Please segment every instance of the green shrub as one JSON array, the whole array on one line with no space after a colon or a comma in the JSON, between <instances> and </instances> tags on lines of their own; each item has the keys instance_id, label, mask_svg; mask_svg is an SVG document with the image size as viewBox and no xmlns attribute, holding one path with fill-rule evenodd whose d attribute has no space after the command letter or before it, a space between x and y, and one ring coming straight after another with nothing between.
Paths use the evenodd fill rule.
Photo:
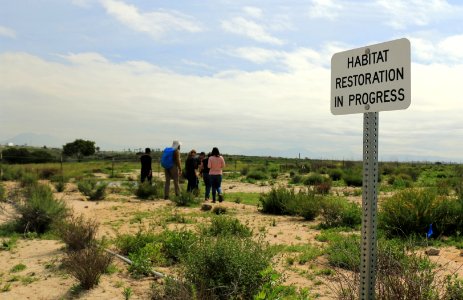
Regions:
<instances>
[{"instance_id":1,"label":"green shrub","mask_svg":"<svg viewBox=\"0 0 463 300\"><path fill-rule=\"evenodd\" d=\"M55 181L54 186L57 192L63 192L65 190L66 184L64 181L65 180L61 180L56 182Z\"/></svg>"},{"instance_id":2,"label":"green shrub","mask_svg":"<svg viewBox=\"0 0 463 300\"><path fill-rule=\"evenodd\" d=\"M60 173L60 170L56 168L41 168L39 171L38 175L40 179L43 179L48 180Z\"/></svg>"},{"instance_id":3,"label":"green shrub","mask_svg":"<svg viewBox=\"0 0 463 300\"><path fill-rule=\"evenodd\" d=\"M332 196L323 198L321 205L321 210L320 214L322 218L322 227L326 228L343 226L346 227L355 227L361 223L361 208L357 204L349 202L346 199L339 197Z\"/></svg>"},{"instance_id":4,"label":"green shrub","mask_svg":"<svg viewBox=\"0 0 463 300\"><path fill-rule=\"evenodd\" d=\"M25 173L23 173L19 180L20 180L20 183L21 187L28 187L34 185L36 185L38 181L38 178L36 174L29 172Z\"/></svg>"},{"instance_id":5,"label":"green shrub","mask_svg":"<svg viewBox=\"0 0 463 300\"><path fill-rule=\"evenodd\" d=\"M335 234L329 242L326 252L329 264L333 266L353 271L358 271L360 266L360 237L356 235L349 235Z\"/></svg>"},{"instance_id":6,"label":"green shrub","mask_svg":"<svg viewBox=\"0 0 463 300\"><path fill-rule=\"evenodd\" d=\"M222 206L218 205L220 206L214 206L212 210L212 214L213 213L217 215L220 215L228 213L227 212L227 208L224 206Z\"/></svg>"},{"instance_id":7,"label":"green shrub","mask_svg":"<svg viewBox=\"0 0 463 300\"><path fill-rule=\"evenodd\" d=\"M185 230L177 231L173 231L167 230L160 234L159 240L162 244L162 251L165 258L168 264L172 264L180 262L186 255L192 246L197 240L197 236L193 232Z\"/></svg>"},{"instance_id":8,"label":"green shrub","mask_svg":"<svg viewBox=\"0 0 463 300\"><path fill-rule=\"evenodd\" d=\"M259 170L253 170L248 173L247 173L246 177L249 179L260 180L266 180L268 179L268 175L264 172Z\"/></svg>"},{"instance_id":9,"label":"green shrub","mask_svg":"<svg viewBox=\"0 0 463 300\"><path fill-rule=\"evenodd\" d=\"M212 236L230 236L228 235L243 237L248 237L252 236L252 231L245 225L241 224L238 219L224 216L217 216L213 217L210 226L204 227L201 234Z\"/></svg>"},{"instance_id":10,"label":"green shrub","mask_svg":"<svg viewBox=\"0 0 463 300\"><path fill-rule=\"evenodd\" d=\"M69 209L63 200L54 200L53 193L48 185L38 184L28 188L27 194L28 198L22 203L18 207L20 217L17 221L19 226L18 230L22 232L35 232L40 234L49 230L53 222L60 220L68 215Z\"/></svg>"},{"instance_id":11,"label":"green shrub","mask_svg":"<svg viewBox=\"0 0 463 300\"><path fill-rule=\"evenodd\" d=\"M135 191L135 194L138 198L143 199L154 199L158 198L162 195L162 191L158 188L159 183L155 181L154 184L150 184L149 182L145 181L144 183L140 183Z\"/></svg>"},{"instance_id":12,"label":"green shrub","mask_svg":"<svg viewBox=\"0 0 463 300\"><path fill-rule=\"evenodd\" d=\"M270 266L271 260L271 254L267 249L266 245L261 242L256 242L248 238L239 238L229 236L221 238L201 238L194 246L187 257L185 262L184 277L195 286L210 292L212 296L206 299L252 299L253 296L270 278L263 275L263 271Z\"/></svg>"},{"instance_id":13,"label":"green shrub","mask_svg":"<svg viewBox=\"0 0 463 300\"><path fill-rule=\"evenodd\" d=\"M262 212L277 215L298 215L302 216L307 220L311 220L317 217L320 206L320 199L312 191L300 191L297 193L292 189L287 189L284 187L273 187L269 193L263 194L260 196L259 200L262 205Z\"/></svg>"},{"instance_id":14,"label":"green shrub","mask_svg":"<svg viewBox=\"0 0 463 300\"><path fill-rule=\"evenodd\" d=\"M456 277L448 276L443 280L443 274L446 273L445 269L430 261L428 257L419 254L402 243L393 240L389 241L380 239L378 244L377 259L376 284L376 299L382 300L395 299L417 299L440 300L463 299L463 285ZM337 299L355 299L358 297L359 285L359 274L355 273L352 277L346 276L338 276L337 280L337 284L339 288L337 292Z\"/></svg>"},{"instance_id":15,"label":"green shrub","mask_svg":"<svg viewBox=\"0 0 463 300\"><path fill-rule=\"evenodd\" d=\"M5 201L6 199L6 191L4 186L2 182L0 182L0 202Z\"/></svg>"},{"instance_id":16,"label":"green shrub","mask_svg":"<svg viewBox=\"0 0 463 300\"><path fill-rule=\"evenodd\" d=\"M326 178L320 174L316 173L310 175L304 179L304 184L307 185L317 185L322 183L325 182Z\"/></svg>"},{"instance_id":17,"label":"green shrub","mask_svg":"<svg viewBox=\"0 0 463 300\"><path fill-rule=\"evenodd\" d=\"M416 234L423 237L432 223L435 235L443 234L452 234L457 230L461 230L462 223L461 218L463 211L462 201L447 197L437 196L435 189L407 189L401 191L381 202L379 217L379 225L388 235L400 235L404 236L412 234Z\"/></svg>"},{"instance_id":18,"label":"green shrub","mask_svg":"<svg viewBox=\"0 0 463 300\"><path fill-rule=\"evenodd\" d=\"M184 190L181 190L179 195L174 197L173 200L174 203L178 206L191 206L199 204L201 201L199 197L195 196L195 194L193 193L188 192Z\"/></svg>"},{"instance_id":19,"label":"green shrub","mask_svg":"<svg viewBox=\"0 0 463 300\"><path fill-rule=\"evenodd\" d=\"M98 232L99 224L94 220L86 220L82 215L78 217L72 216L66 220L62 222L57 222L55 227L58 235L61 239L66 245L68 250L73 251L77 251L95 245L97 230Z\"/></svg>"},{"instance_id":20,"label":"green shrub","mask_svg":"<svg viewBox=\"0 0 463 300\"><path fill-rule=\"evenodd\" d=\"M68 252L63 264L66 269L70 272L70 274L78 280L82 288L87 290L92 288L99 283L99 280L101 276L106 270L111 263L112 259L112 255L104 251L103 249L95 247L89 247L78 251Z\"/></svg>"},{"instance_id":21,"label":"green shrub","mask_svg":"<svg viewBox=\"0 0 463 300\"><path fill-rule=\"evenodd\" d=\"M92 180L86 180L78 183L78 188L80 192L86 196L90 200L101 200L105 198L106 194L106 192L107 184L103 182L99 182Z\"/></svg>"},{"instance_id":22,"label":"green shrub","mask_svg":"<svg viewBox=\"0 0 463 300\"><path fill-rule=\"evenodd\" d=\"M146 276L151 275L152 271L152 266L156 264L157 265L165 265L166 263L165 259L161 251L162 247L162 243L148 243L137 251L129 254L128 256L132 263L129 267L129 271L132 275L137 276Z\"/></svg>"},{"instance_id":23,"label":"green shrub","mask_svg":"<svg viewBox=\"0 0 463 300\"><path fill-rule=\"evenodd\" d=\"M122 255L128 255L129 253L133 253L138 251L146 245L153 242L158 241L158 235L151 233L145 233L140 231L134 235L130 234L126 234L118 235L115 240L115 244L118 249Z\"/></svg>"},{"instance_id":24,"label":"green shrub","mask_svg":"<svg viewBox=\"0 0 463 300\"><path fill-rule=\"evenodd\" d=\"M360 187L363 185L363 178L361 173L348 172L343 175L343 179L345 182L347 186Z\"/></svg>"},{"instance_id":25,"label":"green shrub","mask_svg":"<svg viewBox=\"0 0 463 300\"><path fill-rule=\"evenodd\" d=\"M295 176L291 176L290 183L294 184L298 184L302 182L304 178L303 176L299 175L293 175Z\"/></svg>"},{"instance_id":26,"label":"green shrub","mask_svg":"<svg viewBox=\"0 0 463 300\"><path fill-rule=\"evenodd\" d=\"M340 169L330 169L328 172L328 174L333 181L337 181L342 179L343 175L343 171Z\"/></svg>"},{"instance_id":27,"label":"green shrub","mask_svg":"<svg viewBox=\"0 0 463 300\"><path fill-rule=\"evenodd\" d=\"M322 198L314 193L308 190L304 193L301 189L297 195L297 201L295 206L293 209L296 215L302 216L305 220L310 221L315 219L319 215L320 211Z\"/></svg>"}]
</instances>

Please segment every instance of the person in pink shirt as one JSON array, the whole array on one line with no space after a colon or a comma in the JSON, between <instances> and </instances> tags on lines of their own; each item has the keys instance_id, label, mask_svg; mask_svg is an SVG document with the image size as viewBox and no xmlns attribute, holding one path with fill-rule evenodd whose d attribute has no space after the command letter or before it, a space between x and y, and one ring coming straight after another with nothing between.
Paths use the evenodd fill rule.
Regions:
<instances>
[{"instance_id":1,"label":"person in pink shirt","mask_svg":"<svg viewBox=\"0 0 463 300\"><path fill-rule=\"evenodd\" d=\"M218 193L219 202L223 202L223 195L221 187L222 177L223 171L222 171L225 166L225 162L223 157L221 156L218 148L214 146L211 153L211 157L209 157L208 164L210 181L212 188L212 193L213 203L217 202L216 201L216 193Z\"/></svg>"}]
</instances>

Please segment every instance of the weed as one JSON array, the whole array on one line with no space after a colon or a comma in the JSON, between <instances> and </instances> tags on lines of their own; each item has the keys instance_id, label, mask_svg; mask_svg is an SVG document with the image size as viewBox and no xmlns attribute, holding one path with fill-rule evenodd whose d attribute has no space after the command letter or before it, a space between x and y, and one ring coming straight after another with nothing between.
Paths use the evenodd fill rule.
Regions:
<instances>
[{"instance_id":1,"label":"weed","mask_svg":"<svg viewBox=\"0 0 463 300\"><path fill-rule=\"evenodd\" d=\"M14 266L10 268L10 273L16 273L22 271L26 269L26 265L25 265L21 263L21 264L14 265Z\"/></svg>"},{"instance_id":2,"label":"weed","mask_svg":"<svg viewBox=\"0 0 463 300\"><path fill-rule=\"evenodd\" d=\"M3 285L4 286L0 288L0 292L7 292L11 290L11 283L6 283Z\"/></svg>"},{"instance_id":3,"label":"weed","mask_svg":"<svg viewBox=\"0 0 463 300\"><path fill-rule=\"evenodd\" d=\"M19 239L15 236L12 237L7 239L2 239L0 246L0 250L4 250L9 251L13 250L17 245L17 240Z\"/></svg>"},{"instance_id":4,"label":"weed","mask_svg":"<svg viewBox=\"0 0 463 300\"><path fill-rule=\"evenodd\" d=\"M133 292L132 288L128 287L124 288L124 289L122 293L123 295L125 300L129 300L131 297L133 293Z\"/></svg>"}]
</instances>

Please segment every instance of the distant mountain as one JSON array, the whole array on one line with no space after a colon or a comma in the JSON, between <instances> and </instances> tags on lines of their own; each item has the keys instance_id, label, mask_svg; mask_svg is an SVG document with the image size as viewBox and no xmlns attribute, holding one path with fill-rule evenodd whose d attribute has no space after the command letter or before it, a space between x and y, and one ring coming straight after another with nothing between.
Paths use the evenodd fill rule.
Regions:
<instances>
[{"instance_id":1,"label":"distant mountain","mask_svg":"<svg viewBox=\"0 0 463 300\"><path fill-rule=\"evenodd\" d=\"M15 145L21 145L36 146L40 147L42 146L53 147L57 147L61 148L66 142L59 138L47 134L25 133L21 133L11 138L0 141L0 144L5 145L12 143Z\"/></svg>"}]
</instances>

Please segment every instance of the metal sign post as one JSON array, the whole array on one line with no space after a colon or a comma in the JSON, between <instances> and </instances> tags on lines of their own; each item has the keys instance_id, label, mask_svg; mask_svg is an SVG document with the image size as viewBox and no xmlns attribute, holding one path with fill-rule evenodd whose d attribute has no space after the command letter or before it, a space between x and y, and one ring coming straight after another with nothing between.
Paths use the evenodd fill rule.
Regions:
<instances>
[{"instance_id":1,"label":"metal sign post","mask_svg":"<svg viewBox=\"0 0 463 300\"><path fill-rule=\"evenodd\" d=\"M378 117L379 111L388 111L404 109L408 108L411 102L411 66L410 43L408 39L399 39L383 43L336 53L331 58L331 112L336 115L363 113L364 117L363 138L363 176L362 219L361 256L359 298L363 300L375 300L377 223L378 159Z\"/></svg>"},{"instance_id":2,"label":"metal sign post","mask_svg":"<svg viewBox=\"0 0 463 300\"><path fill-rule=\"evenodd\" d=\"M377 230L376 215L377 211L378 171L378 123L379 112L372 112L370 113L364 113L363 130L363 182L362 205L362 231L361 254L360 276L361 281L360 286L360 299L365 300L371 300L375 299L376 260L376 250Z\"/></svg>"}]
</instances>

